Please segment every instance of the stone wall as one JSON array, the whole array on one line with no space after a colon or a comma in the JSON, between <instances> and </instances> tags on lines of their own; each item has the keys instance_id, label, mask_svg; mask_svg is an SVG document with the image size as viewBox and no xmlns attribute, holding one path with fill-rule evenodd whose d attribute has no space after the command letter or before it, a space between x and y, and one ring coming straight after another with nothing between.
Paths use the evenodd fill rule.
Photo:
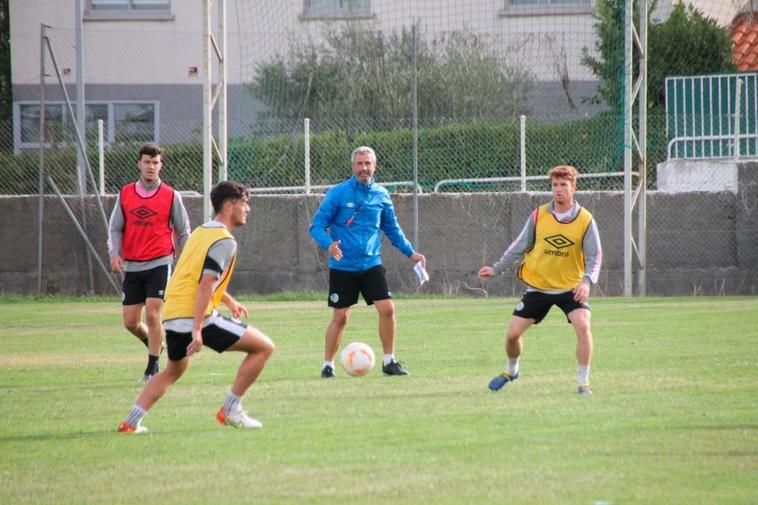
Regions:
<instances>
[{"instance_id":1,"label":"stone wall","mask_svg":"<svg viewBox=\"0 0 758 505\"><path fill-rule=\"evenodd\" d=\"M670 193L657 191L648 192L647 295L735 294L758 295L758 177L754 171L741 177L739 191ZM523 288L511 273L482 284L475 275L481 265L492 264L519 233L531 209L550 198L549 193L482 193L478 194L422 194L419 199L419 250L428 257L431 281L421 289L428 293L458 293L514 295ZM240 246L238 265L231 289L234 293L263 294L281 291L326 291L327 277L325 254L317 248L307 233L310 219L322 197L295 195L291 196L253 196L248 224L234 231ZM37 198L33 196L0 197L0 293L35 293L37 289ZM51 293L87 293L90 287L84 243L56 196L45 198L44 225L43 291ZM616 192L576 192L576 199L596 216L604 249L603 267L595 295L623 295L623 194ZM384 256L392 290L409 294L416 289L411 262L385 241ZM94 199L88 200L90 237L107 266L105 229ZM393 196L401 224L411 237L412 199L410 195ZM95 293L113 294L115 290L93 260L93 284ZM199 224L202 206L201 197L185 197L193 226ZM109 214L114 197L102 200ZM71 196L66 201L76 210L79 201Z\"/></svg>"}]
</instances>

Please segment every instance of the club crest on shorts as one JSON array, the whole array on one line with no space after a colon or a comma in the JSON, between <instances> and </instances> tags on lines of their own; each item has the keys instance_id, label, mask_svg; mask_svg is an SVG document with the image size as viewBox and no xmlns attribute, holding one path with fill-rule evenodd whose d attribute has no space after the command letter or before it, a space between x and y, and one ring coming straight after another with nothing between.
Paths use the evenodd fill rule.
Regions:
<instances>
[{"instance_id":1,"label":"club crest on shorts","mask_svg":"<svg viewBox=\"0 0 758 505\"><path fill-rule=\"evenodd\" d=\"M339 295L336 293L331 293L329 296L329 300L333 303L337 303L339 300Z\"/></svg>"},{"instance_id":2,"label":"club crest on shorts","mask_svg":"<svg viewBox=\"0 0 758 505\"><path fill-rule=\"evenodd\" d=\"M523 301L520 301L516 304L515 309L516 311L520 311L523 310L524 306L524 305Z\"/></svg>"}]
</instances>

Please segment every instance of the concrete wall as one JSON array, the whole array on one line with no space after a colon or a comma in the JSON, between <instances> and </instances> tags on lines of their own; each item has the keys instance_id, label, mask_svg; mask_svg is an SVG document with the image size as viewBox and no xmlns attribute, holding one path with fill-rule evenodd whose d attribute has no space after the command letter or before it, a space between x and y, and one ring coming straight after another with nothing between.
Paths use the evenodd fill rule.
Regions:
<instances>
[{"instance_id":1,"label":"concrete wall","mask_svg":"<svg viewBox=\"0 0 758 505\"><path fill-rule=\"evenodd\" d=\"M648 193L648 253L647 294L652 295L729 294L758 295L758 170L752 168L741 180L739 192ZM513 295L522 289L512 275L504 275L484 285L476 279L476 272L482 264L492 264L521 229L530 209L550 198L548 193L500 193L496 194L430 194L420 196L420 251L427 255L431 280L422 291L434 293L481 293ZM308 237L309 222L321 196L255 196L251 203L252 213L247 225L234 232L240 244L240 257L231 290L236 293L268 293L280 291L326 291L327 275L325 256ZM0 197L0 292L35 293L37 285L37 199L33 197ZM44 219L44 292L82 293L88 290L84 244L56 197L46 197ZM595 293L601 295L623 295L623 194L615 192L577 193L577 199L596 216L604 249L604 264ZM410 261L385 242L385 260L392 290L396 292L414 292L415 280ZM92 240L107 263L104 228L93 199L88 204ZM411 236L412 198L407 195L393 196L403 228ZM200 197L185 197L193 225L199 224L202 205ZM97 293L114 293L112 288L95 263L94 285ZM113 197L104 200L106 212L111 208ZM67 201L76 208L76 197Z\"/></svg>"},{"instance_id":2,"label":"concrete wall","mask_svg":"<svg viewBox=\"0 0 758 505\"><path fill-rule=\"evenodd\" d=\"M736 193L739 188L739 162L721 159L717 160L704 160L674 159L661 162L656 168L657 172L656 185L659 190L673 193L699 191L715 192L728 191Z\"/></svg>"}]
</instances>

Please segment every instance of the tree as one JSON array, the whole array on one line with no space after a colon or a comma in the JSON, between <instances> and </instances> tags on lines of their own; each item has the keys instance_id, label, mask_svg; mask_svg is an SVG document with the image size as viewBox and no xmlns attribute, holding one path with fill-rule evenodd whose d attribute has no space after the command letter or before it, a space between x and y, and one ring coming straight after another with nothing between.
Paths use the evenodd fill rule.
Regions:
<instances>
[{"instance_id":1,"label":"tree","mask_svg":"<svg viewBox=\"0 0 758 505\"><path fill-rule=\"evenodd\" d=\"M258 66L255 79L251 86L252 93L266 104L272 117L293 118L308 117L345 122L359 121L374 127L388 120L408 120L411 116L412 59L413 45L412 32L407 29L389 35L365 30L349 23L343 30L326 32L321 43L292 41L286 56L278 56ZM513 67L496 54L485 39L468 32L449 32L429 42L418 38L416 45L419 119L423 121L450 119L513 118L526 111L528 94L534 77L529 71Z\"/></svg>"},{"instance_id":2,"label":"tree","mask_svg":"<svg viewBox=\"0 0 758 505\"><path fill-rule=\"evenodd\" d=\"M718 26L715 20L706 18L691 5L685 7L680 1L674 6L668 19L663 23L656 24L651 27L648 50L654 63L648 69L648 79L651 84L648 95L656 104L665 105L665 77L677 75L701 75L734 71L736 66L732 58L732 40L727 30Z\"/></svg>"},{"instance_id":3,"label":"tree","mask_svg":"<svg viewBox=\"0 0 758 505\"><path fill-rule=\"evenodd\" d=\"M12 113L11 65L10 50L9 9L9 0L0 0L0 122L10 118Z\"/></svg>"},{"instance_id":4,"label":"tree","mask_svg":"<svg viewBox=\"0 0 758 505\"><path fill-rule=\"evenodd\" d=\"M663 23L648 23L648 93L650 107L665 106L665 77L675 75L698 75L734 71L735 65L731 58L731 39L726 30L718 26L714 20L707 18L692 5L686 6L680 1L673 6L670 16ZM623 97L622 92L624 53L624 2L620 0L598 0L597 10L594 15L597 38L595 45L597 57L590 55L587 48L583 49L582 63L602 80L594 101L603 102L612 107L621 106ZM652 1L649 9L650 13L654 12L657 1ZM633 18L638 19L636 11Z\"/></svg>"}]
</instances>

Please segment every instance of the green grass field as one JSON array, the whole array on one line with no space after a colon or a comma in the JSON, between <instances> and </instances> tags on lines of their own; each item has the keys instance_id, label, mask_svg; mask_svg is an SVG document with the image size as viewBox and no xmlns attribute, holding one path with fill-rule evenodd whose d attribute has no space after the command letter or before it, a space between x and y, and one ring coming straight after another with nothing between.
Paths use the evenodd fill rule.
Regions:
<instances>
[{"instance_id":1,"label":"green grass field","mask_svg":"<svg viewBox=\"0 0 758 505\"><path fill-rule=\"evenodd\" d=\"M144 419L149 435L119 435L115 430L142 387L137 381L144 366L145 348L122 328L117 300L38 300L5 297L0 302L0 504L296 503L573 504L758 504L758 298L593 299L594 356L592 373L593 397L574 394L574 336L557 308L526 336L520 379L494 394L485 385L504 363L503 333L515 299L481 298L398 299L398 356L413 374L406 378L384 378L377 369L364 378L319 379L323 332L330 315L323 301L249 301L250 322L269 334L278 346L273 358L245 399L245 407L264 423L264 429L247 432L218 426L213 418L235 373L240 355L202 351L186 375ZM344 341L361 340L380 351L374 310L361 305L354 309Z\"/></svg>"}]
</instances>

